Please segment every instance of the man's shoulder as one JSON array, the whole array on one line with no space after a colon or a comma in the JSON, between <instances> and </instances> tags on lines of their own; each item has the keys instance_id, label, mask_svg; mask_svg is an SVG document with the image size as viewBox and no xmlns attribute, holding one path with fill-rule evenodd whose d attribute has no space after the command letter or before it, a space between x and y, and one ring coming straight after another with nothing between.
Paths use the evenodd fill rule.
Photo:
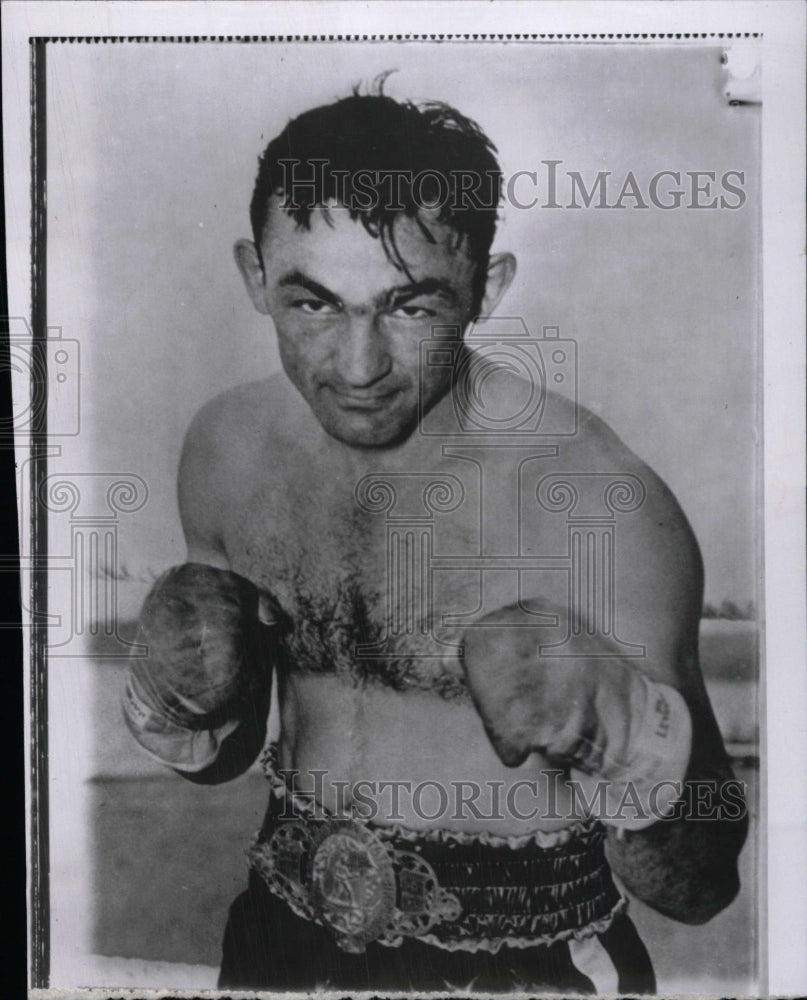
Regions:
<instances>
[{"instance_id":1,"label":"man's shoulder","mask_svg":"<svg viewBox=\"0 0 807 1000\"><path fill-rule=\"evenodd\" d=\"M696 569L699 562L698 548L688 521L677 499L658 472L632 450L606 421L575 400L547 390L541 398L541 419L532 433L519 428L514 435L498 434L490 441L505 440L512 446L490 450L490 459L498 473L514 475L518 466L520 479L529 479L535 489L542 480L545 489L565 483L581 503L592 504L601 500L606 504L605 514L627 512L632 516L624 522L638 535L648 535L655 547L662 543L663 536L673 536L680 555ZM523 379L514 375L497 381L495 398L488 393L489 412L498 418L505 414L507 406L524 396ZM501 413L491 410L492 401L501 409Z\"/></svg>"},{"instance_id":2,"label":"man's shoulder","mask_svg":"<svg viewBox=\"0 0 807 1000\"><path fill-rule=\"evenodd\" d=\"M595 473L606 469L627 472L636 469L649 470L605 421L577 401L554 391L542 384L502 365L489 374L480 364L478 382L453 390L451 422L454 434L491 443L490 460L501 466L521 463L530 450L546 458L553 469ZM499 449L495 447L499 442L508 445Z\"/></svg>"},{"instance_id":3,"label":"man's shoulder","mask_svg":"<svg viewBox=\"0 0 807 1000\"><path fill-rule=\"evenodd\" d=\"M289 470L300 464L300 456L305 448L305 412L298 401L296 392L281 372L260 380L238 385L213 398L198 411L185 436L178 472L178 498L183 526L190 545L209 548L223 545L224 525L230 513L262 490L284 488Z\"/></svg>"},{"instance_id":4,"label":"man's shoulder","mask_svg":"<svg viewBox=\"0 0 807 1000\"><path fill-rule=\"evenodd\" d=\"M266 378L230 388L203 405L192 421L185 438L179 472L180 489L204 484L206 489L213 489L222 501L226 501L234 487L242 491L258 474L264 479L280 471L289 455L298 453L304 446L305 436L300 429L305 422L306 415L298 400L298 395L281 371Z\"/></svg>"},{"instance_id":5,"label":"man's shoulder","mask_svg":"<svg viewBox=\"0 0 807 1000\"><path fill-rule=\"evenodd\" d=\"M578 450L571 449L564 467L571 469L590 469L595 475L597 495L605 502L609 514L615 517L626 547L637 556L644 552L645 562L674 589L678 587L695 601L699 600L703 572L700 548L688 519L677 498L660 473L630 449L606 422L591 412L581 408L580 433L578 437Z\"/></svg>"},{"instance_id":6,"label":"man's shoulder","mask_svg":"<svg viewBox=\"0 0 807 1000\"><path fill-rule=\"evenodd\" d=\"M680 514L676 498L659 473L647 461L632 450L629 446L605 420L591 411L578 404L578 431L569 447L565 463L569 467L579 466L582 471L590 471L605 477L612 476L616 481L620 477L633 481L637 492L649 502L668 508L670 513Z\"/></svg>"},{"instance_id":7,"label":"man's shoulder","mask_svg":"<svg viewBox=\"0 0 807 1000\"><path fill-rule=\"evenodd\" d=\"M606 421L580 404L575 404L578 418L577 431L567 445L560 445L558 463L560 468L571 473L591 473L597 479L614 483L612 488L622 492L612 498L621 503L620 496L627 498L628 493L635 494L637 523L641 522L642 514L654 520L661 515L689 530L687 522L675 496L662 477L648 462L634 452ZM633 500L629 505L633 510Z\"/></svg>"},{"instance_id":8,"label":"man's shoulder","mask_svg":"<svg viewBox=\"0 0 807 1000\"><path fill-rule=\"evenodd\" d=\"M289 445L289 441L300 441L299 422L305 415L305 408L299 395L282 372L277 372L266 378L238 385L223 392L202 406L192 421L186 437L186 449L201 450L211 456L216 455L222 458L247 452L254 455L256 448L262 449Z\"/></svg>"}]
</instances>

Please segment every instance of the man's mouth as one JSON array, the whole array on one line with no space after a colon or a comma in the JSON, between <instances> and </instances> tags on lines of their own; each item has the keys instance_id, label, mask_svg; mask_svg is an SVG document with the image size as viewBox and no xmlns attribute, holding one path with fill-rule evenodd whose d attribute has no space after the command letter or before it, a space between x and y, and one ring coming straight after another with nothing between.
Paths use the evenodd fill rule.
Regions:
<instances>
[{"instance_id":1,"label":"man's mouth","mask_svg":"<svg viewBox=\"0 0 807 1000\"><path fill-rule=\"evenodd\" d=\"M397 389L380 392L376 391L372 392L351 390L339 390L329 387L338 405L343 409L369 411L385 409L399 393Z\"/></svg>"}]
</instances>

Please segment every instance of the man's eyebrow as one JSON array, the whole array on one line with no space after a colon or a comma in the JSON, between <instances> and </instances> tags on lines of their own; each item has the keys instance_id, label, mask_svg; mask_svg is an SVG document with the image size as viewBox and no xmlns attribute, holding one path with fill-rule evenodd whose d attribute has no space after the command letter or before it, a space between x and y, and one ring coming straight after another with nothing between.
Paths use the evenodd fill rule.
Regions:
<instances>
[{"instance_id":1,"label":"man's eyebrow","mask_svg":"<svg viewBox=\"0 0 807 1000\"><path fill-rule=\"evenodd\" d=\"M282 277L279 282L280 287L298 286L305 289L314 295L326 302L333 305L341 305L340 301L336 295L320 284L296 269Z\"/></svg>"},{"instance_id":2,"label":"man's eyebrow","mask_svg":"<svg viewBox=\"0 0 807 1000\"><path fill-rule=\"evenodd\" d=\"M399 303L423 295L440 295L451 304L456 304L458 297L455 288L447 281L436 278L426 278L421 281L408 284L391 290L385 295L385 299L389 302Z\"/></svg>"},{"instance_id":3,"label":"man's eyebrow","mask_svg":"<svg viewBox=\"0 0 807 1000\"><path fill-rule=\"evenodd\" d=\"M458 296L456 291L450 283L442 279L432 277L391 289L377 298L376 305L385 306L392 304L399 305L415 297L427 295L440 295L451 305L457 304ZM300 287L328 303L337 306L342 306L341 300L332 292L297 269L283 276L278 283L280 287Z\"/></svg>"}]
</instances>

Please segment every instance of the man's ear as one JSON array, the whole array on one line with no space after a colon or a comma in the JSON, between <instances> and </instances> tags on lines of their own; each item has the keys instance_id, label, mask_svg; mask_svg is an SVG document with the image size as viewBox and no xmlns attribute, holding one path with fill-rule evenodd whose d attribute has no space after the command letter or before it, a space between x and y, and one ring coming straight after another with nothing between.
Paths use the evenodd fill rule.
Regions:
<instances>
[{"instance_id":1,"label":"man's ear","mask_svg":"<svg viewBox=\"0 0 807 1000\"><path fill-rule=\"evenodd\" d=\"M489 317L494 311L510 285L516 273L516 259L513 254L505 252L492 255L489 260L485 290L479 310L480 317Z\"/></svg>"},{"instance_id":2,"label":"man's ear","mask_svg":"<svg viewBox=\"0 0 807 1000\"><path fill-rule=\"evenodd\" d=\"M263 314L268 314L267 292L265 282L265 276L258 250L254 243L246 239L239 239L234 246L234 256L251 300L257 311Z\"/></svg>"}]
</instances>

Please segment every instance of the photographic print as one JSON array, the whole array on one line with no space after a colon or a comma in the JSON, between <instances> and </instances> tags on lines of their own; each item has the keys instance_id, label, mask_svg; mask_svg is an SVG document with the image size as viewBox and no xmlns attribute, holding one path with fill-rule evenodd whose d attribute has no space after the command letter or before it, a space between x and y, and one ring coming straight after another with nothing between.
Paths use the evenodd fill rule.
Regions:
<instances>
[{"instance_id":1,"label":"photographic print","mask_svg":"<svg viewBox=\"0 0 807 1000\"><path fill-rule=\"evenodd\" d=\"M30 572L34 848L33 985L45 987L400 994L760 994L764 979L764 671L762 229L763 44L756 34L567 37L514 35L39 39L32 41L32 312L10 316L10 353L38 390L16 408L24 571Z\"/></svg>"}]
</instances>

